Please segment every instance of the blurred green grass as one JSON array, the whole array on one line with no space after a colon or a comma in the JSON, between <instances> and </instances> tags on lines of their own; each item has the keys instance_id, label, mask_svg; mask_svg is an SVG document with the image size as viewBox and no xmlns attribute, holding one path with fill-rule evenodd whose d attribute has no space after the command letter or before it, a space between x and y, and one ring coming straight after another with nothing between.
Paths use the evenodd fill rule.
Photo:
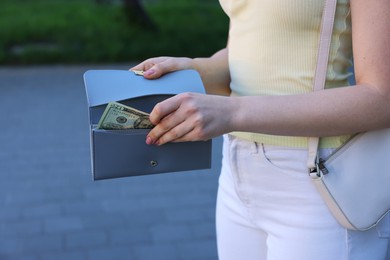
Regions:
<instances>
[{"instance_id":1,"label":"blurred green grass","mask_svg":"<svg viewBox=\"0 0 390 260\"><path fill-rule=\"evenodd\" d=\"M149 15L158 27L158 31L149 30L141 25L131 24L127 22L125 14L120 4L97 4L91 0L0 0L0 64L39 64L62 63L96 63L138 61L151 57L163 55L196 57L203 56L208 56L226 45L228 25L228 19L220 8L218 1L204 0L154 0L144 1L144 6Z\"/></svg>"}]
</instances>

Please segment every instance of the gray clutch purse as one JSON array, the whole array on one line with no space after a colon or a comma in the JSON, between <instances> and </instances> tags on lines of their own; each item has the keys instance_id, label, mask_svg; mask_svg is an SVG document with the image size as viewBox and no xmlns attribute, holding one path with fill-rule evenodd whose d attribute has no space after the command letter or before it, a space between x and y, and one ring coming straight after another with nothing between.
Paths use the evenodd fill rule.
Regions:
<instances>
[{"instance_id":1,"label":"gray clutch purse","mask_svg":"<svg viewBox=\"0 0 390 260\"><path fill-rule=\"evenodd\" d=\"M193 92L204 93L204 88L199 74L193 70L185 70L169 73L156 80L148 80L130 71L120 70L89 70L84 75L84 79L88 102L91 146L91 167L94 180L173 172L206 169L211 168L211 140L207 141L175 143L171 143L161 146L146 145L145 140L150 129L106 130L96 128L99 121L109 101L115 101L142 111L149 113L158 102L177 94L184 92Z\"/></svg>"}]
</instances>

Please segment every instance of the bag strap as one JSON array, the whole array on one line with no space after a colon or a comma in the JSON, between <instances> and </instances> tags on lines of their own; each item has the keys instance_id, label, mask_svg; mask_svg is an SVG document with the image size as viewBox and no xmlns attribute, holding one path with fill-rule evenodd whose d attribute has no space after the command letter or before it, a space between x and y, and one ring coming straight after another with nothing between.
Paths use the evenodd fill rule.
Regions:
<instances>
[{"instance_id":1,"label":"bag strap","mask_svg":"<svg viewBox=\"0 0 390 260\"><path fill-rule=\"evenodd\" d=\"M317 64L314 78L313 91L318 91L324 89L325 85L328 63L332 35L337 2L337 0L325 0L325 4L323 13L322 18L319 44L317 58ZM310 172L316 172L318 152L319 141L319 137L309 137L308 142L308 157L307 166Z\"/></svg>"}]
</instances>

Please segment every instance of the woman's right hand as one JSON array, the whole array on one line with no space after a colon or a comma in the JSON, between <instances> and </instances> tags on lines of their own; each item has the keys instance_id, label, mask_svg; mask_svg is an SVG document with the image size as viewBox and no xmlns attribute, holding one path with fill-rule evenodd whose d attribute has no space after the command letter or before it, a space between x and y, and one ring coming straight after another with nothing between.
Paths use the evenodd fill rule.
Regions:
<instances>
[{"instance_id":1,"label":"woman's right hand","mask_svg":"<svg viewBox=\"0 0 390 260\"><path fill-rule=\"evenodd\" d=\"M157 57L148 59L133 67L129 70L137 70L144 71L144 77L147 79L156 79L167 73L180 70L191 69L196 70L201 76L205 89L208 94L223 95L229 96L231 91L230 88L230 75L228 61L228 48L223 48L210 57L204 58L171 57Z\"/></svg>"},{"instance_id":2,"label":"woman's right hand","mask_svg":"<svg viewBox=\"0 0 390 260\"><path fill-rule=\"evenodd\" d=\"M195 69L193 59L184 57L157 57L153 58L150 58L129 69L132 70L144 70L144 77L148 79L154 79L158 78L167 73L179 70L190 69Z\"/></svg>"}]
</instances>

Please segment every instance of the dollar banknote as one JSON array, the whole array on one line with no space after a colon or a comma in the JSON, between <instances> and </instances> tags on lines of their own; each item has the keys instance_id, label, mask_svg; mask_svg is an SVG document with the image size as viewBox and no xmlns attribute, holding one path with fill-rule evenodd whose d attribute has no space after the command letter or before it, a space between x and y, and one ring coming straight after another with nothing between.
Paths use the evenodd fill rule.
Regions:
<instances>
[{"instance_id":1,"label":"dollar banknote","mask_svg":"<svg viewBox=\"0 0 390 260\"><path fill-rule=\"evenodd\" d=\"M131 70L136 74L134 75L143 76L144 75L144 71L142 70Z\"/></svg>"},{"instance_id":2,"label":"dollar banknote","mask_svg":"<svg viewBox=\"0 0 390 260\"><path fill-rule=\"evenodd\" d=\"M153 124L149 121L149 114L138 110L120 103L114 102L110 102L107 106L98 124L97 129L113 130L136 129L148 129L153 128Z\"/></svg>"}]
</instances>

